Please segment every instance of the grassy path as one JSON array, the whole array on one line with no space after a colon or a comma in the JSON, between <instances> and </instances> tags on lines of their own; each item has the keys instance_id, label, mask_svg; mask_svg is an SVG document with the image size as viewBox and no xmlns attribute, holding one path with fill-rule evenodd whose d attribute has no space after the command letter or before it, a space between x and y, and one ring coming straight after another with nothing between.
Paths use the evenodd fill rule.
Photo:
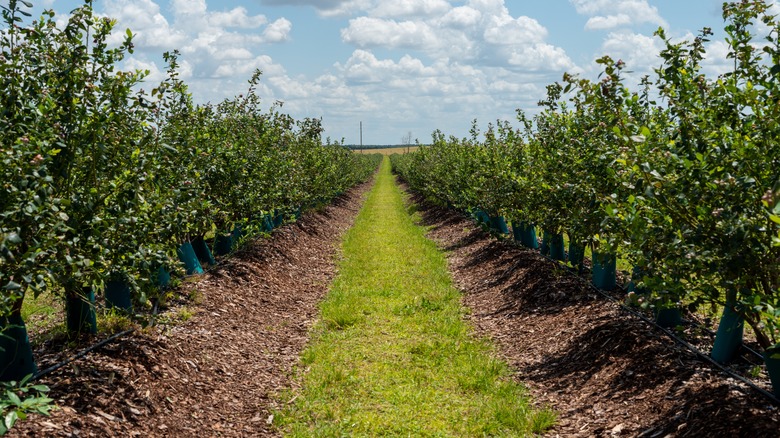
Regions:
<instances>
[{"instance_id":1,"label":"grassy path","mask_svg":"<svg viewBox=\"0 0 780 438\"><path fill-rule=\"evenodd\" d=\"M321 306L321 321L315 329L312 342L303 355L302 389L286 396L295 400L283 411L277 413L275 423L292 436L523 436L544 430L555 420L550 411L536 411L529 406L524 389L512 381L506 364L491 357L491 348L487 343L473 338L469 326L463 322L459 293L451 284L444 256L424 235L424 229L414 224L385 158L377 182L343 244L344 259L330 293Z\"/></svg>"}]
</instances>

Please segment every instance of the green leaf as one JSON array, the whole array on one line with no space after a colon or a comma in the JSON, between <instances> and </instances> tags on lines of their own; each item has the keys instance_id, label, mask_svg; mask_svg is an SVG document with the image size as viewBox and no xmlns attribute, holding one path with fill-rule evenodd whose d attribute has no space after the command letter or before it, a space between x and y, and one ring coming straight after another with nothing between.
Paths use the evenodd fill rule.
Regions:
<instances>
[{"instance_id":1,"label":"green leaf","mask_svg":"<svg viewBox=\"0 0 780 438\"><path fill-rule=\"evenodd\" d=\"M10 242L14 244L19 244L23 243L21 238L16 232L12 232L6 236L6 239Z\"/></svg>"},{"instance_id":2,"label":"green leaf","mask_svg":"<svg viewBox=\"0 0 780 438\"><path fill-rule=\"evenodd\" d=\"M19 290L23 288L22 287L21 285L13 281L9 281L3 288L5 290L11 291L15 290Z\"/></svg>"},{"instance_id":3,"label":"green leaf","mask_svg":"<svg viewBox=\"0 0 780 438\"><path fill-rule=\"evenodd\" d=\"M4 418L3 425L5 426L6 430L10 430L14 425L19 418L18 414L16 410L11 410Z\"/></svg>"},{"instance_id":4,"label":"green leaf","mask_svg":"<svg viewBox=\"0 0 780 438\"><path fill-rule=\"evenodd\" d=\"M22 402L20 398L15 392L11 391L6 391L6 394L8 398L11 402L12 403L17 406L21 406Z\"/></svg>"}]
</instances>

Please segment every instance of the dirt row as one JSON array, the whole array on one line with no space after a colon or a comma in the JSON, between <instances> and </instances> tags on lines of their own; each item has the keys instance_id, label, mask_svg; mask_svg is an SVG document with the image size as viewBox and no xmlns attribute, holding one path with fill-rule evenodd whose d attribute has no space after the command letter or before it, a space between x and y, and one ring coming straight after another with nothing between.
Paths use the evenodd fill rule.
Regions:
<instances>
[{"instance_id":1,"label":"dirt row","mask_svg":"<svg viewBox=\"0 0 780 438\"><path fill-rule=\"evenodd\" d=\"M170 309L160 320L178 320L177 324L160 326L109 345L42 379L52 389L51 394L59 407L50 418L36 416L12 429L11 436L271 436L275 434L270 424L275 394L291 385L291 373L308 338L308 331L317 315L317 306L335 275L341 236L352 224L362 204L369 183L354 189L323 210L308 212L298 221L274 232L271 238L254 242L199 278L184 283L179 293L195 299L182 307ZM49 342L36 351L40 368L45 368L75 351Z\"/></svg>"},{"instance_id":2,"label":"dirt row","mask_svg":"<svg viewBox=\"0 0 780 438\"><path fill-rule=\"evenodd\" d=\"M780 436L780 412L763 397L714 370L664 335L592 290L585 280L574 276L534 251L521 248L507 241L496 241L476 224L457 212L434 206L415 196L425 225L430 226L429 236L446 252L455 283L464 293L463 302L470 310L470 319L479 335L491 338L497 347L498 353L515 368L517 379L526 383L537 405L553 407L559 414L559 423L548 436L587 437L642 436L648 437L693 436L763 437Z\"/></svg>"}]
</instances>

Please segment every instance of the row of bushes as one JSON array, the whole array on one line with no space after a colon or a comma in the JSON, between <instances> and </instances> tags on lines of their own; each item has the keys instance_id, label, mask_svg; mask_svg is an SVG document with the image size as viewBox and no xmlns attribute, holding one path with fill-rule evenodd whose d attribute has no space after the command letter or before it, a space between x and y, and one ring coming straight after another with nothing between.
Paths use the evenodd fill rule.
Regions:
<instances>
[{"instance_id":1,"label":"row of bushes","mask_svg":"<svg viewBox=\"0 0 780 438\"><path fill-rule=\"evenodd\" d=\"M659 28L657 35L665 44L654 78L645 77L636 91L625 85L625 64L605 56L597 61L603 70L596 82L567 74L560 83L550 85L540 113L531 119L518 110L519 128L501 120L481 134L474 122L471 138L459 139L435 131L432 146L408 155L392 157L394 168L417 190L460 209L482 209L492 216L507 216L516 225L533 224L551 235L567 234L576 244L591 247L595 253L623 258L634 266L634 282L650 297L644 304L658 309L714 305L724 306L724 315L739 322L731 324L741 339L742 320L752 327L760 344L767 349L778 346L780 322L780 250L778 232L780 213L780 26L763 1L724 3L723 14L733 71L717 77L706 76L701 69L711 31L705 28L693 41L675 42ZM755 33L762 32L763 44Z\"/></svg>"},{"instance_id":2,"label":"row of bushes","mask_svg":"<svg viewBox=\"0 0 780 438\"><path fill-rule=\"evenodd\" d=\"M53 12L47 11L37 20L25 23L30 3L11 0L2 9L4 28L0 34L0 293L0 317L3 327L20 323L19 312L25 294L49 292L85 302L111 280L125 281L141 304L159 293L159 272L180 270L178 249L188 242L214 237L298 214L300 210L331 199L355 184L368 178L379 164L376 158L354 154L340 145L322 141L319 119L296 120L280 112L281 103L264 112L255 91L261 72L251 78L246 94L215 104L195 105L185 83L179 78L178 52L164 54L168 67L166 79L149 91L142 90L147 72L120 70L120 62L133 50L132 33L128 30L121 45L109 45L115 21L94 14L88 0L60 26Z\"/></svg>"}]
</instances>

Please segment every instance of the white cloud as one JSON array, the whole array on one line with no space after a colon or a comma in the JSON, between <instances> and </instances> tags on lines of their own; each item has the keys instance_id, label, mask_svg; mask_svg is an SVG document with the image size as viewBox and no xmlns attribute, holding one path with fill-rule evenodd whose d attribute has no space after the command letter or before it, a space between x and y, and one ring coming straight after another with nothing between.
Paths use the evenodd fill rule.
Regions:
<instances>
[{"instance_id":1,"label":"white cloud","mask_svg":"<svg viewBox=\"0 0 780 438\"><path fill-rule=\"evenodd\" d=\"M717 76L734 70L734 60L727 57L731 49L728 43L724 41L714 41L707 44L705 58L702 62L703 72L709 77L717 77Z\"/></svg>"},{"instance_id":2,"label":"white cloud","mask_svg":"<svg viewBox=\"0 0 780 438\"><path fill-rule=\"evenodd\" d=\"M617 14L619 15L598 16L592 17L586 22L585 28L589 30L595 30L610 29L612 28L630 25L632 21L631 17L626 14Z\"/></svg>"},{"instance_id":3,"label":"white cloud","mask_svg":"<svg viewBox=\"0 0 780 438\"><path fill-rule=\"evenodd\" d=\"M568 71L576 67L568 57L563 49L547 44L537 44L528 46L512 52L508 62L512 67L518 67L523 70L531 71L548 70Z\"/></svg>"},{"instance_id":4,"label":"white cloud","mask_svg":"<svg viewBox=\"0 0 780 438\"><path fill-rule=\"evenodd\" d=\"M622 59L626 64L626 69L630 71L644 72L649 73L656 67L661 66L661 60L658 54L662 51L664 47L663 42L660 38L626 31L610 32L602 47L602 55L608 55L616 61Z\"/></svg>"},{"instance_id":5,"label":"white cloud","mask_svg":"<svg viewBox=\"0 0 780 438\"><path fill-rule=\"evenodd\" d=\"M118 20L117 30L111 38L111 42L118 43L124 39L124 29L130 29L134 34L134 44L142 50L153 52L158 52L162 50L170 50L184 44L187 38L185 34L172 27L168 21L162 14L158 5L150 0L107 0L104 4L104 14Z\"/></svg>"},{"instance_id":6,"label":"white cloud","mask_svg":"<svg viewBox=\"0 0 780 438\"><path fill-rule=\"evenodd\" d=\"M469 6L460 6L452 9L446 13L440 21L443 26L453 27L462 29L476 26L479 22L482 16L481 12Z\"/></svg>"},{"instance_id":7,"label":"white cloud","mask_svg":"<svg viewBox=\"0 0 780 438\"><path fill-rule=\"evenodd\" d=\"M242 28L251 29L259 27L267 23L267 18L263 15L249 16L246 9L242 7L238 7L226 12L217 12L210 14L209 19L210 24L217 27L228 28Z\"/></svg>"},{"instance_id":8,"label":"white cloud","mask_svg":"<svg viewBox=\"0 0 780 438\"><path fill-rule=\"evenodd\" d=\"M486 42L499 45L521 45L529 43L541 43L547 35L547 30L535 20L528 17L521 17L514 19L508 15L499 15L491 17L487 26L484 32L484 38Z\"/></svg>"},{"instance_id":9,"label":"white cloud","mask_svg":"<svg viewBox=\"0 0 780 438\"><path fill-rule=\"evenodd\" d=\"M177 15L190 15L201 16L207 14L207 5L205 0L171 0L170 3L172 8Z\"/></svg>"},{"instance_id":10,"label":"white cloud","mask_svg":"<svg viewBox=\"0 0 780 438\"><path fill-rule=\"evenodd\" d=\"M438 15L447 11L451 8L450 4L444 0L396 0L394 1L386 1L380 2L370 11L371 15L379 17L410 17L431 16Z\"/></svg>"},{"instance_id":11,"label":"white cloud","mask_svg":"<svg viewBox=\"0 0 780 438\"><path fill-rule=\"evenodd\" d=\"M334 60L329 71L308 72L304 75L293 75L275 59L267 55L266 45L293 41L294 20L278 17L254 14L249 7L225 8L213 0L107 0L102 4L105 14L119 19L117 39L128 26L137 34L135 55L126 60L125 68L149 70L148 89L164 78L165 69L160 56L163 51L178 48L181 52L181 77L185 78L196 101L219 101L246 91L248 79L257 68L263 72L257 92L265 102L284 101L283 110L297 118L322 116L327 135L348 137L347 141L355 142L356 120L365 120L366 143L394 142L409 130L422 141L428 141L430 132L438 126L449 134L465 135L472 119L476 116L482 123L499 118L514 119L516 108L535 108L547 84L559 79L564 70L579 70L564 49L549 42L549 31L532 17L511 15L503 0L468 0L460 2L441 0L401 0L392 2L375 0L300 0L296 3L316 6L321 15L349 15L341 32L341 41L352 47L350 55ZM398 130L397 139L386 134Z\"/></svg>"},{"instance_id":12,"label":"white cloud","mask_svg":"<svg viewBox=\"0 0 780 438\"><path fill-rule=\"evenodd\" d=\"M421 49L437 42L437 38L433 31L427 23L416 21L405 21L399 22L392 20L368 17L361 17L350 20L348 28L342 30L341 35L344 42L354 44L360 47L375 47L379 46L391 48L414 48Z\"/></svg>"},{"instance_id":13,"label":"white cloud","mask_svg":"<svg viewBox=\"0 0 780 438\"><path fill-rule=\"evenodd\" d=\"M536 20L526 16L512 17L502 0L469 0L465 5L443 9L434 15L424 15L403 21L369 16L362 16L349 20L349 25L341 31L342 40L359 48L376 48L417 50L436 60L453 60L463 63L487 66L501 66L511 69L527 69L535 71L561 71L576 67L564 50L545 42L549 31Z\"/></svg>"},{"instance_id":14,"label":"white cloud","mask_svg":"<svg viewBox=\"0 0 780 438\"><path fill-rule=\"evenodd\" d=\"M585 28L589 30L601 30L646 23L667 27L667 23L660 15L657 8L649 4L647 0L570 0L579 14L592 17L587 21Z\"/></svg>"},{"instance_id":15,"label":"white cloud","mask_svg":"<svg viewBox=\"0 0 780 438\"><path fill-rule=\"evenodd\" d=\"M270 43L277 43L286 41L289 39L292 28L292 23L288 20L284 18L280 18L269 25L268 26L263 33L263 41Z\"/></svg>"}]
</instances>

